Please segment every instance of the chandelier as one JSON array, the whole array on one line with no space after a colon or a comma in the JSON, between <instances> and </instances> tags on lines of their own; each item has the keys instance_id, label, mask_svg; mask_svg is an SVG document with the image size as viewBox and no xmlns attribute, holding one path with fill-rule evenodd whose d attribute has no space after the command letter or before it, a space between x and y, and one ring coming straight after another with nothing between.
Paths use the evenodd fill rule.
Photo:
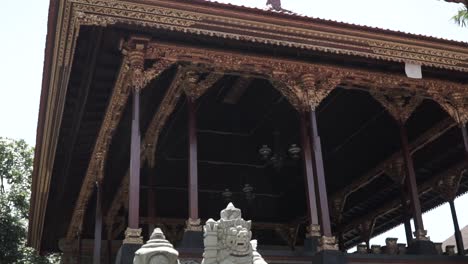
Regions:
<instances>
[{"instance_id":1,"label":"chandelier","mask_svg":"<svg viewBox=\"0 0 468 264\"><path fill-rule=\"evenodd\" d=\"M301 148L296 144L291 144L287 150L281 150L280 145L280 134L277 130L273 133L274 137L274 142L273 151L267 144L263 144L259 149L258 152L263 160L267 161L267 166L270 165L274 167L275 169L280 170L284 165L288 158L291 160L299 160L301 153Z\"/></svg>"}]
</instances>

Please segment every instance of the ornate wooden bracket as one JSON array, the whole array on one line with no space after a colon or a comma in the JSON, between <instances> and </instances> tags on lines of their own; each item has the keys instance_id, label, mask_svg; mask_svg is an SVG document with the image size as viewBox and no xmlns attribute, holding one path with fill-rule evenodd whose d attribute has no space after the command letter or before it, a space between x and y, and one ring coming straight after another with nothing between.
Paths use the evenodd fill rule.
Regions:
<instances>
[{"instance_id":1,"label":"ornate wooden bracket","mask_svg":"<svg viewBox=\"0 0 468 264\"><path fill-rule=\"evenodd\" d=\"M434 100L461 126L467 125L468 121L468 92L465 90L455 88L448 89L444 91L437 89L433 84L428 90L428 92Z\"/></svg>"},{"instance_id":2,"label":"ornate wooden bracket","mask_svg":"<svg viewBox=\"0 0 468 264\"><path fill-rule=\"evenodd\" d=\"M359 230L361 234L361 238L368 244L373 232L376 220L376 218L371 218L373 219L367 219L365 220L359 224L357 229Z\"/></svg>"},{"instance_id":3,"label":"ornate wooden bracket","mask_svg":"<svg viewBox=\"0 0 468 264\"><path fill-rule=\"evenodd\" d=\"M387 89L377 89L375 88L370 90L371 95L384 107L397 122L404 124L419 105L422 102L423 98L419 96L417 96L416 92L400 89Z\"/></svg>"},{"instance_id":4,"label":"ornate wooden bracket","mask_svg":"<svg viewBox=\"0 0 468 264\"><path fill-rule=\"evenodd\" d=\"M384 165L384 173L389 177L396 183L401 184L404 182L405 176L405 171L404 162L402 157L399 157L392 160Z\"/></svg>"},{"instance_id":5,"label":"ornate wooden bracket","mask_svg":"<svg viewBox=\"0 0 468 264\"><path fill-rule=\"evenodd\" d=\"M184 73L186 74L183 88L187 96L188 96L194 100L198 99L202 95L218 81L223 77L223 74L218 74L220 73L213 72L205 74L191 70Z\"/></svg>"},{"instance_id":6,"label":"ornate wooden bracket","mask_svg":"<svg viewBox=\"0 0 468 264\"><path fill-rule=\"evenodd\" d=\"M440 193L443 198L447 201L451 201L455 199L457 194L464 171L462 171L450 170L446 176L442 178L437 182L437 186L435 187L436 191Z\"/></svg>"},{"instance_id":7,"label":"ornate wooden bracket","mask_svg":"<svg viewBox=\"0 0 468 264\"><path fill-rule=\"evenodd\" d=\"M144 70L144 50L146 46L146 38L131 38L124 46L123 52L124 57L112 94L110 101L105 114L103 123L100 129L88 167L75 207L66 237L69 239L73 238L77 230L82 223L84 216L84 211L90 198L94 188L94 182L97 181L101 182L104 177L104 165L107 158L107 152L112 140L112 136L120 121L124 109L130 95L131 88L140 90L156 77L164 70L172 64L171 62L161 59L148 70Z\"/></svg>"}]
</instances>

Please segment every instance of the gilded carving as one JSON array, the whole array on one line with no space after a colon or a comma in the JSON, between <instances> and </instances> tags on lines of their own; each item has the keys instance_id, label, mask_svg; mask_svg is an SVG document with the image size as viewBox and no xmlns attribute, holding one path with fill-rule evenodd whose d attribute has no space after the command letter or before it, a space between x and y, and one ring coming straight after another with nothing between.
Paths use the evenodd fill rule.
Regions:
<instances>
[{"instance_id":1,"label":"gilded carving","mask_svg":"<svg viewBox=\"0 0 468 264\"><path fill-rule=\"evenodd\" d=\"M405 175L403 158L401 156L399 157L394 159L384 165L384 170L385 174L389 177L395 182L401 184L402 184L405 178Z\"/></svg>"},{"instance_id":2,"label":"gilded carving","mask_svg":"<svg viewBox=\"0 0 468 264\"><path fill-rule=\"evenodd\" d=\"M188 96L194 100L198 98L203 94L210 88L218 81L223 77L223 74L215 73L208 73L203 79L203 74L191 70L186 72L186 76L187 80L183 88L185 92Z\"/></svg>"},{"instance_id":3,"label":"gilded carving","mask_svg":"<svg viewBox=\"0 0 468 264\"><path fill-rule=\"evenodd\" d=\"M443 198L447 201L451 201L451 200L455 199L458 191L463 174L463 172L453 171L446 175L448 176L442 178L437 182L436 191L440 193Z\"/></svg>"},{"instance_id":4,"label":"gilded carving","mask_svg":"<svg viewBox=\"0 0 468 264\"><path fill-rule=\"evenodd\" d=\"M393 88L395 89L385 89L387 90L379 89L372 89L371 94L390 114L395 120L404 124L408 119L417 107L419 106L423 99L414 92L410 92L406 90Z\"/></svg>"},{"instance_id":5,"label":"gilded carving","mask_svg":"<svg viewBox=\"0 0 468 264\"><path fill-rule=\"evenodd\" d=\"M468 91L455 87L451 89L443 89L444 87L438 87L437 85L430 83L429 86L428 93L458 124L462 126L468 124Z\"/></svg>"}]
</instances>

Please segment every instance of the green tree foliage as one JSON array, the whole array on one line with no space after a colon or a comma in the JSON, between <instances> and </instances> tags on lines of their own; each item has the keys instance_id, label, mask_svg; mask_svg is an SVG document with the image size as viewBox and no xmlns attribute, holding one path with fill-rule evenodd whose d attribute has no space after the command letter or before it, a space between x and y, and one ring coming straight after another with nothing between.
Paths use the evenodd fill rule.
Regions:
<instances>
[{"instance_id":1,"label":"green tree foliage","mask_svg":"<svg viewBox=\"0 0 468 264\"><path fill-rule=\"evenodd\" d=\"M34 264L44 264L57 263L57 256L40 256L35 253L33 249L26 246L26 241L31 183L33 160L33 148L27 145L24 140L14 140L0 137L0 264L17 263Z\"/></svg>"},{"instance_id":2,"label":"green tree foliage","mask_svg":"<svg viewBox=\"0 0 468 264\"><path fill-rule=\"evenodd\" d=\"M460 9L456 15L452 17L453 21L462 27L466 27L468 24L468 6L466 5Z\"/></svg>"}]
</instances>

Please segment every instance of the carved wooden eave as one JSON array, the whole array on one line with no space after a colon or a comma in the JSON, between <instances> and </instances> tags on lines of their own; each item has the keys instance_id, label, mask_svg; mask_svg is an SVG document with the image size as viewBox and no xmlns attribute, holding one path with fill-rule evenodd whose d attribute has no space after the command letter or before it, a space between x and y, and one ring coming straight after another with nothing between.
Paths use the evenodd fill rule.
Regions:
<instances>
[{"instance_id":1,"label":"carved wooden eave","mask_svg":"<svg viewBox=\"0 0 468 264\"><path fill-rule=\"evenodd\" d=\"M284 47L297 51L310 50L326 56L335 55L401 63L409 62L429 67L461 72L468 72L468 51L465 43L437 39L369 28L322 20L282 14L197 0L192 1L178 0L142 0L126 1L104 0L51 0L50 5L45 59L33 176L28 243L36 249L40 249L51 176L68 83L77 40L82 27L87 26L135 28L158 29L192 35L202 35L216 39L226 39L241 43L260 43L271 48ZM219 66L220 71L252 72L271 79L273 69L287 74L300 68L302 73L313 73L321 70L331 75L345 73L340 85L366 87L379 81L386 83L390 82L399 87L424 91L430 86L442 92L448 89L460 89L465 95L467 88L461 84L437 80L411 80L402 75L373 73L344 68L250 56L240 54L213 52L159 43L154 43L155 49L145 54L145 59L156 56L155 52L165 52L170 62L189 60ZM297 100L292 92L283 89L288 100ZM144 86L150 76L142 76L140 86ZM92 152L105 154L106 148ZM81 208L76 214L82 212Z\"/></svg>"}]
</instances>

